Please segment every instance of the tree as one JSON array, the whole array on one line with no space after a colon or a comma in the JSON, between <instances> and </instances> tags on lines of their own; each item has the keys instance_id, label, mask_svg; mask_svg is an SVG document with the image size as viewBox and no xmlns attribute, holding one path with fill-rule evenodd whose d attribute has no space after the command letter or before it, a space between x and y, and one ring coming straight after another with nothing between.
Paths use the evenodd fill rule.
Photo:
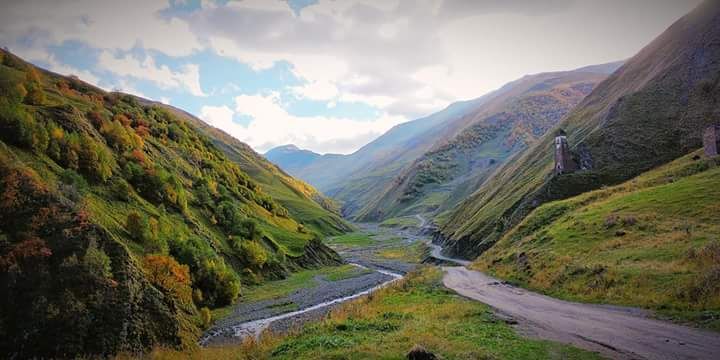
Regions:
<instances>
[{"instance_id":1,"label":"tree","mask_svg":"<svg viewBox=\"0 0 720 360\"><path fill-rule=\"evenodd\" d=\"M265 265L268 259L268 255L265 249L262 245L255 241L242 241L240 244L239 255L251 266L255 268L260 268Z\"/></svg>"},{"instance_id":2,"label":"tree","mask_svg":"<svg viewBox=\"0 0 720 360\"><path fill-rule=\"evenodd\" d=\"M126 229L129 233L132 239L140 242L144 242L146 238L149 231L149 225L146 218L137 212L133 211L127 215L126 222Z\"/></svg>"},{"instance_id":3,"label":"tree","mask_svg":"<svg viewBox=\"0 0 720 360\"><path fill-rule=\"evenodd\" d=\"M200 266L196 273L196 279L195 284L202 291L206 305L213 308L225 306L230 304L236 300L240 293L240 281L236 274L219 258L206 258L200 264Z\"/></svg>"},{"instance_id":4,"label":"tree","mask_svg":"<svg viewBox=\"0 0 720 360\"><path fill-rule=\"evenodd\" d=\"M108 279L112 277L111 266L111 261L108 255L103 250L99 248L94 240L91 240L86 250L86 252L83 258L83 264L88 271L90 273L96 276Z\"/></svg>"},{"instance_id":5,"label":"tree","mask_svg":"<svg viewBox=\"0 0 720 360\"><path fill-rule=\"evenodd\" d=\"M185 304L192 304L192 290L190 286L191 280L189 269L187 265L181 265L173 257L162 255L149 255L144 258L143 264L149 281L155 286L159 288L169 295Z\"/></svg>"},{"instance_id":6,"label":"tree","mask_svg":"<svg viewBox=\"0 0 720 360\"><path fill-rule=\"evenodd\" d=\"M88 136L83 135L81 141L81 145L79 154L79 169L92 179L104 182L112 175L112 169L114 165L114 159L109 151L103 145L98 143Z\"/></svg>"},{"instance_id":7,"label":"tree","mask_svg":"<svg viewBox=\"0 0 720 360\"><path fill-rule=\"evenodd\" d=\"M24 103L26 104L38 106L45 104L46 100L46 96L43 90L39 84L31 84L28 88L27 94L24 98Z\"/></svg>"}]
</instances>

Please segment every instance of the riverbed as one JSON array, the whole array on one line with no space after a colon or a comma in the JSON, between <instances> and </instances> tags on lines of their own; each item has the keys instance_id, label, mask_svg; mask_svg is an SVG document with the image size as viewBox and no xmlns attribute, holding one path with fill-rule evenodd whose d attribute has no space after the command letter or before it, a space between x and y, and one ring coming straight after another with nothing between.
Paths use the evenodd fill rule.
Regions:
<instances>
[{"instance_id":1,"label":"riverbed","mask_svg":"<svg viewBox=\"0 0 720 360\"><path fill-rule=\"evenodd\" d=\"M329 243L343 258L347 262L357 269L357 274L346 274L340 279L331 279L321 273L308 280L306 285L282 296L254 301L244 301L235 305L226 316L219 320L204 334L199 343L203 346L237 343L250 336L257 336L265 330L282 333L301 326L307 322L319 320L335 307L344 302L366 295L399 279L419 265L419 258L394 258L383 255L394 250L405 251L416 246L422 246L430 240L420 235L421 231L417 228L407 229L383 228L373 224L358 224L359 234L366 234L370 242L361 245L333 244L332 238Z\"/></svg>"}]
</instances>

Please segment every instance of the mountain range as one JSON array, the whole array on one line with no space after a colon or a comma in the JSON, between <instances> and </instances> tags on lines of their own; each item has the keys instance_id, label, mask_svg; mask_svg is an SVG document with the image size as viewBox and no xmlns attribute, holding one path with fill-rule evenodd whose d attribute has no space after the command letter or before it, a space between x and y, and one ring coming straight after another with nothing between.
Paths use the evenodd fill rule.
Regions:
<instances>
[{"instance_id":1,"label":"mountain range","mask_svg":"<svg viewBox=\"0 0 720 360\"><path fill-rule=\"evenodd\" d=\"M292 146L284 146L270 150L264 156L290 173L315 185L322 191L342 203L343 215L363 221L375 221L397 216L419 213L435 213L449 209L475 189L489 174L509 157L535 141L561 119L609 74L620 66L621 61L563 72L544 73L526 76L480 98L452 104L440 112L396 126L380 137L350 155L320 155Z\"/></svg>"}]
</instances>

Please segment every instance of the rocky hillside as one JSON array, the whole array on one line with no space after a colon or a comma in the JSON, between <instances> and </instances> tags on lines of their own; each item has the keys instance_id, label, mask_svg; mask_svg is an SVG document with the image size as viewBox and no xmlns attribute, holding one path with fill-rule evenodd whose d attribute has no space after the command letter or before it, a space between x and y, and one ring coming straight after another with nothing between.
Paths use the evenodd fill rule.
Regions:
<instances>
[{"instance_id":1,"label":"rocky hillside","mask_svg":"<svg viewBox=\"0 0 720 360\"><path fill-rule=\"evenodd\" d=\"M607 185L616 184L681 156L701 146L701 131L720 117L720 86L720 2L707 1L673 25L603 82L556 127L566 130L574 159L584 170L571 174L553 176L553 132L548 133L535 145L515 156L497 171L470 197L458 206L441 226L441 238L454 254L473 257L485 251L532 210L545 202L569 197Z\"/></svg>"},{"instance_id":2,"label":"rocky hillside","mask_svg":"<svg viewBox=\"0 0 720 360\"><path fill-rule=\"evenodd\" d=\"M407 167L382 191L355 215L362 220L380 220L395 216L439 212L453 206L476 190L489 174L509 157L526 148L556 124L600 82L606 78L607 74L618 67L621 63L615 63L605 67L588 68L565 72L549 73L527 76L506 87L502 94L476 108L458 121L462 127L461 131L447 140L439 140L437 144ZM457 128L457 124L447 124Z\"/></svg>"},{"instance_id":3,"label":"rocky hillside","mask_svg":"<svg viewBox=\"0 0 720 360\"><path fill-rule=\"evenodd\" d=\"M340 262L339 257L319 240L326 235L342 233L349 226L330 210L332 204L311 187L288 176L246 146L179 110L124 94L104 92L73 77L64 77L39 69L4 51L0 51L0 294L0 352L12 358L98 356L124 351L135 352L159 344L175 347L193 347L201 328L208 323L209 309L228 305L240 297L242 285L280 277L296 269Z\"/></svg>"}]
</instances>

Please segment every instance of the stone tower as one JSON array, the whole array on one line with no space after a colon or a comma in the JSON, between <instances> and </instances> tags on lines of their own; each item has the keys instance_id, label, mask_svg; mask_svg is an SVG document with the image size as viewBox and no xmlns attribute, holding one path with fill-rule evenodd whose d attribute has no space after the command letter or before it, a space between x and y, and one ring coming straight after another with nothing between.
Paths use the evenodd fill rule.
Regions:
<instances>
[{"instance_id":1,"label":"stone tower","mask_svg":"<svg viewBox=\"0 0 720 360\"><path fill-rule=\"evenodd\" d=\"M577 170L577 167L571 156L567 139L566 135L559 135L555 137L555 173L558 174L571 173Z\"/></svg>"},{"instance_id":2,"label":"stone tower","mask_svg":"<svg viewBox=\"0 0 720 360\"><path fill-rule=\"evenodd\" d=\"M718 155L718 151L720 148L720 125L713 125L707 128L706 128L703 134L703 142L704 152L707 157L713 157Z\"/></svg>"}]
</instances>

